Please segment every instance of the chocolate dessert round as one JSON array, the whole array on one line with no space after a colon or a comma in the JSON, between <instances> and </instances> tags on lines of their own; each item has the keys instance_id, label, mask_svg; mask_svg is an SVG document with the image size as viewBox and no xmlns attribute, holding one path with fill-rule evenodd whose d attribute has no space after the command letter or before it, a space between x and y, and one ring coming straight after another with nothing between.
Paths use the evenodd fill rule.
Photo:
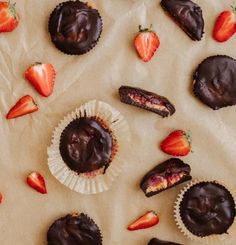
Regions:
<instances>
[{"instance_id":1,"label":"chocolate dessert round","mask_svg":"<svg viewBox=\"0 0 236 245\"><path fill-rule=\"evenodd\" d=\"M195 72L193 78L194 82L193 91L196 96L204 103L210 107L215 110L219 109L223 107L231 106L236 104L236 60L228 56L222 55L214 56L209 57L202 62L198 67Z\"/></svg>"},{"instance_id":2,"label":"chocolate dessert round","mask_svg":"<svg viewBox=\"0 0 236 245\"><path fill-rule=\"evenodd\" d=\"M182 200L180 204L180 215L183 222L187 229L193 234L199 237L203 237L215 234L222 234L227 233L229 227L233 224L236 213L234 200L230 192L223 186L217 183L213 182L201 182L194 185L188 189L184 195Z\"/></svg>"},{"instance_id":3,"label":"chocolate dessert round","mask_svg":"<svg viewBox=\"0 0 236 245\"><path fill-rule=\"evenodd\" d=\"M97 118L93 117L82 117L77 119L76 119L69 123L62 133L60 140L60 153L63 160L70 169L79 173L90 172L104 167L104 172L107 168L111 160L113 149L113 138L110 132Z\"/></svg>"},{"instance_id":4,"label":"chocolate dessert round","mask_svg":"<svg viewBox=\"0 0 236 245\"><path fill-rule=\"evenodd\" d=\"M152 238L147 245L182 245L177 243L167 241L163 241L156 238Z\"/></svg>"},{"instance_id":5,"label":"chocolate dessert round","mask_svg":"<svg viewBox=\"0 0 236 245\"><path fill-rule=\"evenodd\" d=\"M47 236L48 245L79 245L77 244L84 245L102 245L102 237L99 228L92 219L82 213L80 214L70 214L55 221L51 226L48 231Z\"/></svg>"},{"instance_id":6,"label":"chocolate dessert round","mask_svg":"<svg viewBox=\"0 0 236 245\"><path fill-rule=\"evenodd\" d=\"M60 4L55 8L50 17L49 22L49 31L51 36L51 40L59 50L67 54L74 55L80 55L86 53L96 45L100 37L102 30L102 19L98 11L98 10L92 8L85 3L78 0L74 1L70 1L64 2Z\"/></svg>"}]
</instances>

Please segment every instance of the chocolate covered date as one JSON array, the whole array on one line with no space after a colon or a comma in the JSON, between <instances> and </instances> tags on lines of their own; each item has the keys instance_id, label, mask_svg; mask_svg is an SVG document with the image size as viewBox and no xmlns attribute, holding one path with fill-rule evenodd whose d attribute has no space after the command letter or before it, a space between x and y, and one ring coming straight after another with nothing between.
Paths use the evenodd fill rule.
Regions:
<instances>
[{"instance_id":1,"label":"chocolate covered date","mask_svg":"<svg viewBox=\"0 0 236 245\"><path fill-rule=\"evenodd\" d=\"M145 175L141 182L140 187L143 191L147 197L150 197L161 192L174 186L184 182L193 179L190 175L191 169L189 165L184 163L182 160L176 158L172 158L158 165L150 171Z\"/></svg>"},{"instance_id":2,"label":"chocolate covered date","mask_svg":"<svg viewBox=\"0 0 236 245\"><path fill-rule=\"evenodd\" d=\"M166 98L157 94L138 88L127 86L121 86L119 89L119 93L121 102L135 106L139 107L146 110L151 111L163 117L171 116L175 111L175 108L173 104Z\"/></svg>"},{"instance_id":3,"label":"chocolate covered date","mask_svg":"<svg viewBox=\"0 0 236 245\"><path fill-rule=\"evenodd\" d=\"M182 245L177 243L167 241L163 241L156 238L152 238L147 245Z\"/></svg>"}]
</instances>

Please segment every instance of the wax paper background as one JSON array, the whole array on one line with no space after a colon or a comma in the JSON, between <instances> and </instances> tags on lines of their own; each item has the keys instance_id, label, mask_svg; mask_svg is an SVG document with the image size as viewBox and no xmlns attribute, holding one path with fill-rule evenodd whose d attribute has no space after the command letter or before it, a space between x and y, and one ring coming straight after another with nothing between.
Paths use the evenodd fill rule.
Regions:
<instances>
[{"instance_id":1,"label":"wax paper background","mask_svg":"<svg viewBox=\"0 0 236 245\"><path fill-rule=\"evenodd\" d=\"M95 220L102 230L105 245L146 245L150 238L155 237L191 245L197 244L184 238L175 225L173 217L173 203L181 187L174 188L148 199L139 188L140 181L144 174L156 165L169 158L158 147L161 140L174 129L191 130L193 139L193 153L183 159L192 166L192 173L195 178L204 177L222 179L235 188L236 164L236 124L235 107L213 111L195 98L191 92L192 74L198 64L209 55L225 54L236 58L236 37L222 44L215 42L211 35L216 16L231 4L231 0L195 0L202 8L205 21L205 34L201 42L194 42L164 13L159 4L160 0L93 0L103 17L104 29L98 45L88 54L81 56L67 56L57 50L51 42L47 29L47 24L50 13L61 0L17 0L17 8L21 17L20 25L14 32L0 35L0 133L1 137L0 172L0 189L4 197L0 210L0 245L47 245L46 238L47 229L55 219L72 212L85 212ZM126 118L130 125L132 136L132 148L127 151L127 168L108 191L99 195L86 196L73 192L59 183L50 173L47 166L47 148L50 143L52 130L63 116L90 99L98 99L109 103L120 111ZM172 117L164 119L152 113L123 104L118 100L117 89L124 84L141 87L156 92L169 98L176 105L176 112ZM23 74L26 68L36 61L49 62L55 66L57 75L54 93L48 98L41 97L24 79ZM148 64L138 59L132 44L132 40L140 24L147 26L153 23L153 28L160 37L161 45L154 57ZM40 108L39 112L15 120L7 121L5 115L10 107L24 94L29 94L34 97ZM160 215L160 224L147 230L132 232L125 230L128 224L148 209L156 209ZM48 195L42 195L29 188L25 182L26 177L32 170L38 170L44 175L48 190ZM234 245L236 241L236 233L228 243Z\"/></svg>"}]
</instances>

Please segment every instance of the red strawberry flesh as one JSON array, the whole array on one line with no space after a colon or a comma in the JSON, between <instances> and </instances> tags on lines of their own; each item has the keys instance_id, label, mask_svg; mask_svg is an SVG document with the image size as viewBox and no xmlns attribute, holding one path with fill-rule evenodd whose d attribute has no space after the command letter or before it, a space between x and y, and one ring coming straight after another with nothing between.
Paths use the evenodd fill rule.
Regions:
<instances>
[{"instance_id":1,"label":"red strawberry flesh","mask_svg":"<svg viewBox=\"0 0 236 245\"><path fill-rule=\"evenodd\" d=\"M156 212L152 210L150 211L149 211L139 218L134 222L130 225L128 226L128 230L132 231L137 230L149 228L159 223L159 218Z\"/></svg>"},{"instance_id":2,"label":"red strawberry flesh","mask_svg":"<svg viewBox=\"0 0 236 245\"><path fill-rule=\"evenodd\" d=\"M51 95L53 91L56 73L55 74L55 70L52 64L48 64L36 63L35 64L28 68L25 73L25 77L41 95L47 97Z\"/></svg>"},{"instance_id":3,"label":"red strawberry flesh","mask_svg":"<svg viewBox=\"0 0 236 245\"><path fill-rule=\"evenodd\" d=\"M162 150L163 151L168 154L174 156L186 156L191 150L191 138L190 134L185 132L181 130L176 130L170 134L162 141L160 146Z\"/></svg>"},{"instance_id":4,"label":"red strawberry flesh","mask_svg":"<svg viewBox=\"0 0 236 245\"><path fill-rule=\"evenodd\" d=\"M152 57L156 51L160 44L159 38L158 37L155 32L148 29L141 29L141 26L139 26L140 31L139 32L136 36L134 40L134 44L137 52L139 56L144 62L148 62Z\"/></svg>"},{"instance_id":5,"label":"red strawberry flesh","mask_svg":"<svg viewBox=\"0 0 236 245\"><path fill-rule=\"evenodd\" d=\"M0 32L10 32L14 30L18 25L19 21L19 16L16 11L15 6L17 4L11 4L9 0L8 2L0 2Z\"/></svg>"},{"instance_id":6,"label":"red strawberry flesh","mask_svg":"<svg viewBox=\"0 0 236 245\"><path fill-rule=\"evenodd\" d=\"M24 96L20 99L18 101L10 110L6 116L7 119L11 119L22 116L27 114L32 113L38 110L38 108L32 97L29 95L25 95L27 96Z\"/></svg>"},{"instance_id":7,"label":"red strawberry flesh","mask_svg":"<svg viewBox=\"0 0 236 245\"><path fill-rule=\"evenodd\" d=\"M233 36L236 32L236 8L232 6L232 10L231 11L227 10L222 12L218 17L216 21L213 33L213 38L219 42L224 42L226 41Z\"/></svg>"},{"instance_id":8,"label":"red strawberry flesh","mask_svg":"<svg viewBox=\"0 0 236 245\"><path fill-rule=\"evenodd\" d=\"M41 193L46 195L47 191L44 179L42 175L38 172L32 172L27 178L27 182L29 186L36 190L36 191Z\"/></svg>"}]
</instances>

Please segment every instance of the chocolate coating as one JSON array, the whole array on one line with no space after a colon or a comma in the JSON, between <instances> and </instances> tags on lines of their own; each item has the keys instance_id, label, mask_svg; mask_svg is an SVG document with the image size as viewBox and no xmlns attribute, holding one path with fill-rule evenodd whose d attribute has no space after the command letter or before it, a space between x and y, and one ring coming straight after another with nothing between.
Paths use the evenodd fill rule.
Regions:
<instances>
[{"instance_id":1,"label":"chocolate coating","mask_svg":"<svg viewBox=\"0 0 236 245\"><path fill-rule=\"evenodd\" d=\"M102 245L102 237L99 228L92 219L82 213L80 214L70 215L70 214L55 221L51 226L48 231L47 236L48 245Z\"/></svg>"},{"instance_id":2,"label":"chocolate coating","mask_svg":"<svg viewBox=\"0 0 236 245\"><path fill-rule=\"evenodd\" d=\"M236 60L228 56L219 55L217 56L213 56L209 57L202 62L198 67L195 72L193 78L194 82L193 91L196 96L204 103L210 107L215 110L219 109L223 107L231 106L236 104Z\"/></svg>"},{"instance_id":3,"label":"chocolate coating","mask_svg":"<svg viewBox=\"0 0 236 245\"><path fill-rule=\"evenodd\" d=\"M113 139L111 133L105 128L102 125L96 118L90 117L82 117L72 121L64 130L61 135L60 144L60 151L62 158L69 168L79 173L94 171L102 167L108 168L111 159L113 144Z\"/></svg>"},{"instance_id":4,"label":"chocolate coating","mask_svg":"<svg viewBox=\"0 0 236 245\"><path fill-rule=\"evenodd\" d=\"M173 19L190 38L195 41L200 41L203 35L204 31L204 20L202 16L202 11L200 7L195 3L189 0L162 0L161 5L165 11L167 11L169 14Z\"/></svg>"},{"instance_id":5,"label":"chocolate coating","mask_svg":"<svg viewBox=\"0 0 236 245\"><path fill-rule=\"evenodd\" d=\"M190 175L191 169L189 165L184 163L182 160L175 158L171 158L158 165L148 172L143 178L140 184L140 187L148 198L152 196L168 189L186 181L191 180L192 177Z\"/></svg>"},{"instance_id":6,"label":"chocolate coating","mask_svg":"<svg viewBox=\"0 0 236 245\"><path fill-rule=\"evenodd\" d=\"M202 182L191 187L184 195L183 199L180 204L180 214L183 222L188 230L192 233L197 236L202 237L214 234L221 234L226 233L229 228L232 224L234 220L236 214L235 207L235 203L232 196L228 190L223 186L213 182Z\"/></svg>"},{"instance_id":7,"label":"chocolate coating","mask_svg":"<svg viewBox=\"0 0 236 245\"><path fill-rule=\"evenodd\" d=\"M55 8L50 17L49 22L49 31L51 35L51 39L52 41L58 49L67 54L75 55L79 55L83 54L87 52L96 45L100 37L102 30L102 19L98 11L90 7L85 3L78 0L70 1L64 2L60 4Z\"/></svg>"},{"instance_id":8,"label":"chocolate coating","mask_svg":"<svg viewBox=\"0 0 236 245\"><path fill-rule=\"evenodd\" d=\"M163 241L156 238L152 238L147 245L182 245L177 243L167 241Z\"/></svg>"},{"instance_id":9,"label":"chocolate coating","mask_svg":"<svg viewBox=\"0 0 236 245\"><path fill-rule=\"evenodd\" d=\"M173 104L165 97L149 91L144 90L140 88L133 87L127 86L121 86L119 89L119 94L121 102L141 108L155 113L163 117L167 117L170 116L175 113L175 108Z\"/></svg>"}]
</instances>

